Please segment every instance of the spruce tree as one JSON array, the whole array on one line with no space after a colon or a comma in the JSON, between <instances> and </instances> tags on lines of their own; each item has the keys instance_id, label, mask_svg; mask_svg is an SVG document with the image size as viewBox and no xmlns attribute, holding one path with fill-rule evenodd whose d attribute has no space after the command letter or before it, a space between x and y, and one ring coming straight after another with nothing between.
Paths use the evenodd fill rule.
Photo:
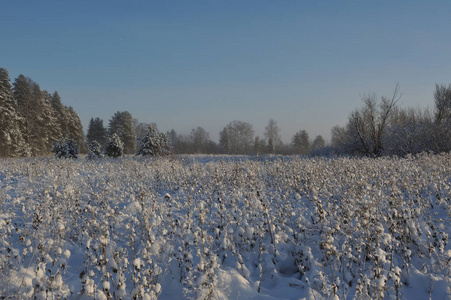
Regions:
<instances>
[{"instance_id":1,"label":"spruce tree","mask_svg":"<svg viewBox=\"0 0 451 300\"><path fill-rule=\"evenodd\" d=\"M52 107L50 102L51 96L46 90L42 91L37 83L34 83L33 88L33 101L36 108L35 111L35 118L33 132L33 139L37 149L36 154L39 155L45 155L51 150L53 145L53 141L61 137L60 132L59 125L55 116L54 111Z\"/></svg>"},{"instance_id":2,"label":"spruce tree","mask_svg":"<svg viewBox=\"0 0 451 300\"><path fill-rule=\"evenodd\" d=\"M71 138L67 136L66 137L60 140L54 141L54 146L52 150L52 152L56 154L54 155L58 158L74 158L74 159L78 158L79 148L77 142Z\"/></svg>"},{"instance_id":3,"label":"spruce tree","mask_svg":"<svg viewBox=\"0 0 451 300\"><path fill-rule=\"evenodd\" d=\"M151 156L155 156L168 155L170 151L169 141L165 133L159 132L154 126L150 125L146 131L144 137L138 138L139 144L139 148L136 155L148 156L147 155Z\"/></svg>"},{"instance_id":4,"label":"spruce tree","mask_svg":"<svg viewBox=\"0 0 451 300\"><path fill-rule=\"evenodd\" d=\"M59 125L60 132L60 136L63 137L70 134L69 133L68 125L69 121L68 111L67 109L63 104L60 97L59 92L55 91L52 96L50 101L56 118Z\"/></svg>"},{"instance_id":5,"label":"spruce tree","mask_svg":"<svg viewBox=\"0 0 451 300\"><path fill-rule=\"evenodd\" d=\"M124 154L133 154L135 151L135 142L136 138L134 129L133 124L133 120L132 115L127 111L121 112L117 111L112 117L109 122L109 126L108 133L110 136L116 133L124 144Z\"/></svg>"},{"instance_id":6,"label":"spruce tree","mask_svg":"<svg viewBox=\"0 0 451 300\"><path fill-rule=\"evenodd\" d=\"M119 111L117 111L111 118L109 121L108 132L109 136L111 136L114 134L115 134L119 135L121 131L122 127L122 122L123 124L122 117L122 113Z\"/></svg>"},{"instance_id":7,"label":"spruce tree","mask_svg":"<svg viewBox=\"0 0 451 300\"><path fill-rule=\"evenodd\" d=\"M36 156L42 155L48 153L51 149L53 140L59 137L58 132L59 130L50 101L50 96L46 91L42 91L37 83L23 75L19 75L14 82L14 96L17 102L18 111L23 122L21 124L21 131L26 143L30 149L31 155Z\"/></svg>"},{"instance_id":8,"label":"spruce tree","mask_svg":"<svg viewBox=\"0 0 451 300\"><path fill-rule=\"evenodd\" d=\"M30 149L29 154L31 155L35 154L36 148L35 150L32 141L32 132L34 115L33 104L33 96L32 85L33 83L31 79L24 76L25 75L20 74L15 80L13 84L13 93L14 97L17 102L17 110L20 117L21 118L20 129L26 145Z\"/></svg>"},{"instance_id":9,"label":"spruce tree","mask_svg":"<svg viewBox=\"0 0 451 300\"><path fill-rule=\"evenodd\" d=\"M8 70L4 68L0 68L0 156L19 156L27 154L27 148L20 129L21 121L17 111L17 104L14 98Z\"/></svg>"},{"instance_id":10,"label":"spruce tree","mask_svg":"<svg viewBox=\"0 0 451 300\"><path fill-rule=\"evenodd\" d=\"M87 139L89 142L94 141L96 141L102 145L106 144L107 133L106 129L103 124L103 120L97 117L98 118L91 118L90 121L87 133Z\"/></svg>"},{"instance_id":11,"label":"spruce tree","mask_svg":"<svg viewBox=\"0 0 451 300\"><path fill-rule=\"evenodd\" d=\"M44 90L43 92L42 105L45 106L43 119L44 123L47 128L49 144L52 144L55 139L59 139L63 136L58 117L52 105L52 95L48 91Z\"/></svg>"},{"instance_id":12,"label":"spruce tree","mask_svg":"<svg viewBox=\"0 0 451 300\"><path fill-rule=\"evenodd\" d=\"M82 124L78 115L72 107L68 107L63 104L59 94L56 90L51 97L50 101L58 124L60 129L60 136L69 136L76 141L80 148L81 152L85 152L84 139L83 128Z\"/></svg>"},{"instance_id":13,"label":"spruce tree","mask_svg":"<svg viewBox=\"0 0 451 300\"><path fill-rule=\"evenodd\" d=\"M101 144L95 140L91 140L93 141L90 141L88 146L89 150L87 158L90 159L102 158L104 155Z\"/></svg>"},{"instance_id":14,"label":"spruce tree","mask_svg":"<svg viewBox=\"0 0 451 300\"><path fill-rule=\"evenodd\" d=\"M68 124L67 122L68 130L68 135L75 140L80 147L81 152L82 152L86 153L84 145L84 137L83 128L82 124L78 115L72 107L66 107L66 113L68 117Z\"/></svg>"},{"instance_id":15,"label":"spruce tree","mask_svg":"<svg viewBox=\"0 0 451 300\"><path fill-rule=\"evenodd\" d=\"M123 155L123 144L121 140L118 135L114 133L109 138L107 144L105 148L105 154L106 156L115 158L119 157Z\"/></svg>"},{"instance_id":16,"label":"spruce tree","mask_svg":"<svg viewBox=\"0 0 451 300\"><path fill-rule=\"evenodd\" d=\"M122 113L122 119L123 123L121 139L123 141L124 145L124 153L129 154L134 154L135 152L136 141L136 137L133 125L133 119L131 114L127 111L126 111Z\"/></svg>"}]
</instances>

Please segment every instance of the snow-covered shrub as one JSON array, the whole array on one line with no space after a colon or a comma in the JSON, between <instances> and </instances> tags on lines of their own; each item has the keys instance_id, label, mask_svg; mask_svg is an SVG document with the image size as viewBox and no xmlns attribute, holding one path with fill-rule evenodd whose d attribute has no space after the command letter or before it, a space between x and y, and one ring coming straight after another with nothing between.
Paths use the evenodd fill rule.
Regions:
<instances>
[{"instance_id":1,"label":"snow-covered shrub","mask_svg":"<svg viewBox=\"0 0 451 300\"><path fill-rule=\"evenodd\" d=\"M149 125L145 133L144 137L139 138L137 139L139 143L139 148L136 155L148 156L146 155L155 156L167 155L170 153L170 149L169 142L167 136L152 125Z\"/></svg>"},{"instance_id":2,"label":"snow-covered shrub","mask_svg":"<svg viewBox=\"0 0 451 300\"><path fill-rule=\"evenodd\" d=\"M104 152L106 156L115 158L120 157L123 155L123 147L124 147L122 142L117 134L112 134L109 138L106 146Z\"/></svg>"},{"instance_id":3,"label":"snow-covered shrub","mask_svg":"<svg viewBox=\"0 0 451 300\"><path fill-rule=\"evenodd\" d=\"M78 158L79 150L78 143L77 145L76 141L71 138L67 136L66 137L60 140L56 140L53 144L53 148L51 152L54 153L57 158Z\"/></svg>"},{"instance_id":4,"label":"snow-covered shrub","mask_svg":"<svg viewBox=\"0 0 451 300\"><path fill-rule=\"evenodd\" d=\"M91 141L88 146L89 148L89 152L87 158L90 159L102 158L104 155L103 150L102 152L102 147L99 142L95 141Z\"/></svg>"}]
</instances>

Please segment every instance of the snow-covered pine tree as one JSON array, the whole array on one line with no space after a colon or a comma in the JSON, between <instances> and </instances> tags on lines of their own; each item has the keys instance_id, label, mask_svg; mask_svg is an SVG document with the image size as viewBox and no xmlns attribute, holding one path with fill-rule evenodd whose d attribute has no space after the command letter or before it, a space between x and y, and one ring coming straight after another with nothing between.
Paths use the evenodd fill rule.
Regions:
<instances>
[{"instance_id":1,"label":"snow-covered pine tree","mask_svg":"<svg viewBox=\"0 0 451 300\"><path fill-rule=\"evenodd\" d=\"M121 140L117 134L112 134L109 138L106 146L104 151L106 156L115 158L119 157L123 155L123 148L124 146Z\"/></svg>"},{"instance_id":2,"label":"snow-covered pine tree","mask_svg":"<svg viewBox=\"0 0 451 300\"><path fill-rule=\"evenodd\" d=\"M91 141L90 141L88 146L89 150L87 158L90 159L102 158L104 155L101 144L95 140Z\"/></svg>"},{"instance_id":3,"label":"snow-covered pine tree","mask_svg":"<svg viewBox=\"0 0 451 300\"><path fill-rule=\"evenodd\" d=\"M69 119L68 112L66 108L63 104L60 97L59 92L55 91L52 96L51 101L50 101L56 118L59 125L60 133L62 138L63 137L69 134L68 125Z\"/></svg>"},{"instance_id":4,"label":"snow-covered pine tree","mask_svg":"<svg viewBox=\"0 0 451 300\"><path fill-rule=\"evenodd\" d=\"M17 104L14 98L8 72L5 68L0 68L0 156L20 156L27 153L27 148L20 129L21 120L17 110Z\"/></svg>"},{"instance_id":5,"label":"snow-covered pine tree","mask_svg":"<svg viewBox=\"0 0 451 300\"><path fill-rule=\"evenodd\" d=\"M54 141L54 146L51 153L55 153L56 157L59 158L78 158L79 149L78 145L75 140L67 136L66 137L60 140Z\"/></svg>"},{"instance_id":6,"label":"snow-covered pine tree","mask_svg":"<svg viewBox=\"0 0 451 300\"><path fill-rule=\"evenodd\" d=\"M109 121L108 135L117 134L123 143L124 147L124 154L131 154L135 152L135 138L136 138L134 129L133 124L133 120L132 115L127 111L121 112L117 111Z\"/></svg>"},{"instance_id":7,"label":"snow-covered pine tree","mask_svg":"<svg viewBox=\"0 0 451 300\"><path fill-rule=\"evenodd\" d=\"M155 156L167 155L170 153L170 149L169 142L167 136L163 133L158 131L153 125L149 125L144 137L138 139L139 144L139 148L136 155L140 155L144 156L148 155Z\"/></svg>"},{"instance_id":8,"label":"snow-covered pine tree","mask_svg":"<svg viewBox=\"0 0 451 300\"><path fill-rule=\"evenodd\" d=\"M84 140L83 127L80 119L78 115L72 107L66 107L68 119L68 128L69 136L70 136L76 141L78 145L80 145L82 152L86 150L84 144Z\"/></svg>"},{"instance_id":9,"label":"snow-covered pine tree","mask_svg":"<svg viewBox=\"0 0 451 300\"><path fill-rule=\"evenodd\" d=\"M15 80L14 84L14 96L16 100L19 114L22 119L21 129L22 135L30 149L31 155L36 156L42 155L48 153L51 149L53 140L63 136L59 134L59 125L55 117L53 109L50 102L50 94L41 90L39 85L29 78L23 75L19 75Z\"/></svg>"},{"instance_id":10,"label":"snow-covered pine tree","mask_svg":"<svg viewBox=\"0 0 451 300\"><path fill-rule=\"evenodd\" d=\"M33 111L33 94L32 89L33 81L22 74L20 74L15 80L13 84L13 93L14 97L17 102L17 111L21 119L20 128L22 135L24 139L25 143L30 150L29 155L35 155L36 150L32 142L32 137L31 139L34 118Z\"/></svg>"},{"instance_id":11,"label":"snow-covered pine tree","mask_svg":"<svg viewBox=\"0 0 451 300\"><path fill-rule=\"evenodd\" d=\"M118 136L120 132L122 125L122 115L120 111L117 111L111 118L109 121L108 131L108 135L111 136L116 133Z\"/></svg>"},{"instance_id":12,"label":"snow-covered pine tree","mask_svg":"<svg viewBox=\"0 0 451 300\"><path fill-rule=\"evenodd\" d=\"M29 135L28 137L32 152L33 156L40 156L44 151L48 153L48 151L53 148L46 149L47 143L46 144L47 136L47 129L44 120L45 113L43 112L47 109L42 105L44 104L42 100L43 96L40 86L36 83L32 81L31 89L32 87L32 95L31 104L33 108L29 113L28 118L30 119L28 131Z\"/></svg>"},{"instance_id":13,"label":"snow-covered pine tree","mask_svg":"<svg viewBox=\"0 0 451 300\"><path fill-rule=\"evenodd\" d=\"M36 100L39 107L39 113L38 124L40 129L41 135L40 139L42 145L41 154L46 154L52 148L54 140L63 137L54 111L51 105L51 94L45 90L43 91L39 90L39 85L36 84L37 88L36 94L38 98Z\"/></svg>"},{"instance_id":14,"label":"snow-covered pine tree","mask_svg":"<svg viewBox=\"0 0 451 300\"><path fill-rule=\"evenodd\" d=\"M133 125L133 119L131 114L127 111L123 112L122 113L122 122L123 120L121 135L121 140L123 141L124 145L124 153L129 154L133 154L135 153L136 147L135 143L136 141L136 137Z\"/></svg>"}]
</instances>

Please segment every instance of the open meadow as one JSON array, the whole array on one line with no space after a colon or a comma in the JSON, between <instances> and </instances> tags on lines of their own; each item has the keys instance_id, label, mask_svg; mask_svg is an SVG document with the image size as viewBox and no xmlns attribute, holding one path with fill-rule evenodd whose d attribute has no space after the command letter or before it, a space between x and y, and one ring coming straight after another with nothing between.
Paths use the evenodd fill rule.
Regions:
<instances>
[{"instance_id":1,"label":"open meadow","mask_svg":"<svg viewBox=\"0 0 451 300\"><path fill-rule=\"evenodd\" d=\"M288 299L451 299L451 248L449 242L451 227L451 154L422 154L405 158L320 158L278 157L185 156L169 158L67 159L46 158L36 159L4 159L0 161L0 299Z\"/></svg>"}]
</instances>

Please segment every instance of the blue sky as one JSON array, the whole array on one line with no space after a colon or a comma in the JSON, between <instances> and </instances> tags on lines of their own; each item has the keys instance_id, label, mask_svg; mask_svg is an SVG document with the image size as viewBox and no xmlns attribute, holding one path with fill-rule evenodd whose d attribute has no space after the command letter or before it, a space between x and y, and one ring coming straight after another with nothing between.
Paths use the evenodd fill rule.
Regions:
<instances>
[{"instance_id":1,"label":"blue sky","mask_svg":"<svg viewBox=\"0 0 451 300\"><path fill-rule=\"evenodd\" d=\"M264 127L270 118L277 120L284 141L288 142L297 130L306 129L312 139L319 134L329 139L331 126L345 124L351 111L361 106L361 95L370 92L389 96L398 82L403 96L398 104L405 106L432 107L435 84L451 84L451 24L449 17L451 1L269 1L265 0L247 1L170 1L48 1L4 1L2 5L0 55L0 66L8 69L12 80L22 73L40 84L41 88L59 92L65 105L73 106L82 120L86 131L90 117L101 117L106 125L114 112L127 110L142 122L155 122L163 132L173 128L179 133L188 133L193 128L202 125L216 141L219 131L232 120L241 120L253 124L256 134L263 136Z\"/></svg>"}]
</instances>

